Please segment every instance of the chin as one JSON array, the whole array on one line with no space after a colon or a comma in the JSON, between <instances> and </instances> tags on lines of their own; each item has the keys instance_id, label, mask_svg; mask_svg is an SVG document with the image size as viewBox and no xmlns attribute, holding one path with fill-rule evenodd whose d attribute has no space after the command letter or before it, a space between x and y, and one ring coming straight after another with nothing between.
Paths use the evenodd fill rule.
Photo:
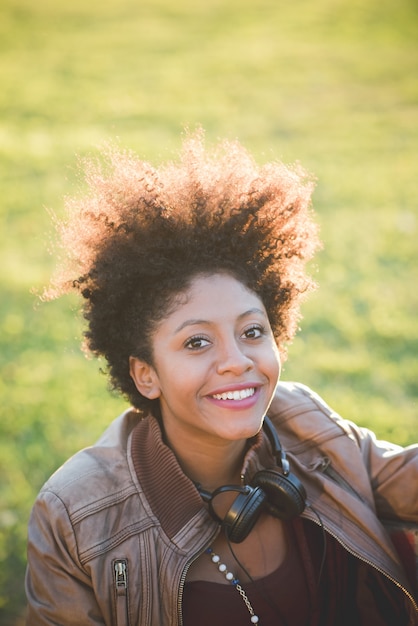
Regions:
<instances>
[{"instance_id":1,"label":"chin","mask_svg":"<svg viewBox=\"0 0 418 626\"><path fill-rule=\"evenodd\" d=\"M237 424L232 428L228 429L226 439L237 440L249 439L255 436L260 430L262 426L262 420L258 419L256 420L252 419L252 420L245 423Z\"/></svg>"}]
</instances>

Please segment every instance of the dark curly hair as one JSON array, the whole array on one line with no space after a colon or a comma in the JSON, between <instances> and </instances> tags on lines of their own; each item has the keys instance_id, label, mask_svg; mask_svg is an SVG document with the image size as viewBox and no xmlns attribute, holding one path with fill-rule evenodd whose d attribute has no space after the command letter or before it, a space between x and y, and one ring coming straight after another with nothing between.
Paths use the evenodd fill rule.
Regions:
<instances>
[{"instance_id":1,"label":"dark curly hair","mask_svg":"<svg viewBox=\"0 0 418 626\"><path fill-rule=\"evenodd\" d=\"M221 142L210 151L204 148L203 131L187 136L178 162L166 164L156 169L129 152L107 147L102 160L86 162L86 177L90 192L82 197L67 201L68 217L57 225L66 259L46 294L49 299L70 291L79 292L84 299L84 316L89 325L85 333L85 347L95 355L105 357L112 386L127 397L134 407L146 413L153 405L138 392L129 372L129 356L135 356L152 364L151 337L156 326L175 306L177 296L186 290L195 276L223 272L232 275L258 295L264 304L279 348L283 356L298 327L300 297L315 285L305 272L305 267L318 245L317 228L311 216L310 201L314 183L299 166L290 167L274 162L258 167L245 149L237 142Z\"/></svg>"}]
</instances>

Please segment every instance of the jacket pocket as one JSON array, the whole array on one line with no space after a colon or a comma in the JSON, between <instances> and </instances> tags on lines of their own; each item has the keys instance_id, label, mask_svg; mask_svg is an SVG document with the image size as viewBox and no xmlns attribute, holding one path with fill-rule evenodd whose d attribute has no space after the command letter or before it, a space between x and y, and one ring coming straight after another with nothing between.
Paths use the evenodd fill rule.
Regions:
<instances>
[{"instance_id":1,"label":"jacket pocket","mask_svg":"<svg viewBox=\"0 0 418 626\"><path fill-rule=\"evenodd\" d=\"M322 467L322 472L346 491L356 498L362 502L367 504L366 500L356 491L353 487L340 473L335 470L331 464L328 459L324 459L325 463L323 469Z\"/></svg>"},{"instance_id":2,"label":"jacket pocket","mask_svg":"<svg viewBox=\"0 0 418 626\"><path fill-rule=\"evenodd\" d=\"M128 599L128 559L117 559L113 561L114 584L115 594L115 606L116 622L115 626L129 626Z\"/></svg>"}]
</instances>

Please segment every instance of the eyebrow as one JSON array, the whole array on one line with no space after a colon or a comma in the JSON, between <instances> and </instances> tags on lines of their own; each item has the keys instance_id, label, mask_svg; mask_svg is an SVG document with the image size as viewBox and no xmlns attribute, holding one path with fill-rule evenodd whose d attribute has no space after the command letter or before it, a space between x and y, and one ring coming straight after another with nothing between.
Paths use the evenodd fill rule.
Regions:
<instances>
[{"instance_id":1,"label":"eyebrow","mask_svg":"<svg viewBox=\"0 0 418 626\"><path fill-rule=\"evenodd\" d=\"M203 319L196 319L193 318L186 320L182 323L175 329L174 334L178 333L186 327L190 326L201 325L210 325L214 323L210 321ZM266 312L256 307L254 307L244 312L237 317L239 321L248 316L254 314L259 314L266 318Z\"/></svg>"}]
</instances>

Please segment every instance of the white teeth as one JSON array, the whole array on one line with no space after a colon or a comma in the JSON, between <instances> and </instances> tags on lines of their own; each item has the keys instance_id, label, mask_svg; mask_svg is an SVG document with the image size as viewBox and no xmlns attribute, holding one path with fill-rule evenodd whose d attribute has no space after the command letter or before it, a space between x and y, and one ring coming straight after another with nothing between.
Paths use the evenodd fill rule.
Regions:
<instances>
[{"instance_id":1,"label":"white teeth","mask_svg":"<svg viewBox=\"0 0 418 626\"><path fill-rule=\"evenodd\" d=\"M219 400L230 400L239 401L251 396L255 393L255 388L249 388L247 389L239 390L226 392L221 394L214 394L213 397Z\"/></svg>"}]
</instances>

